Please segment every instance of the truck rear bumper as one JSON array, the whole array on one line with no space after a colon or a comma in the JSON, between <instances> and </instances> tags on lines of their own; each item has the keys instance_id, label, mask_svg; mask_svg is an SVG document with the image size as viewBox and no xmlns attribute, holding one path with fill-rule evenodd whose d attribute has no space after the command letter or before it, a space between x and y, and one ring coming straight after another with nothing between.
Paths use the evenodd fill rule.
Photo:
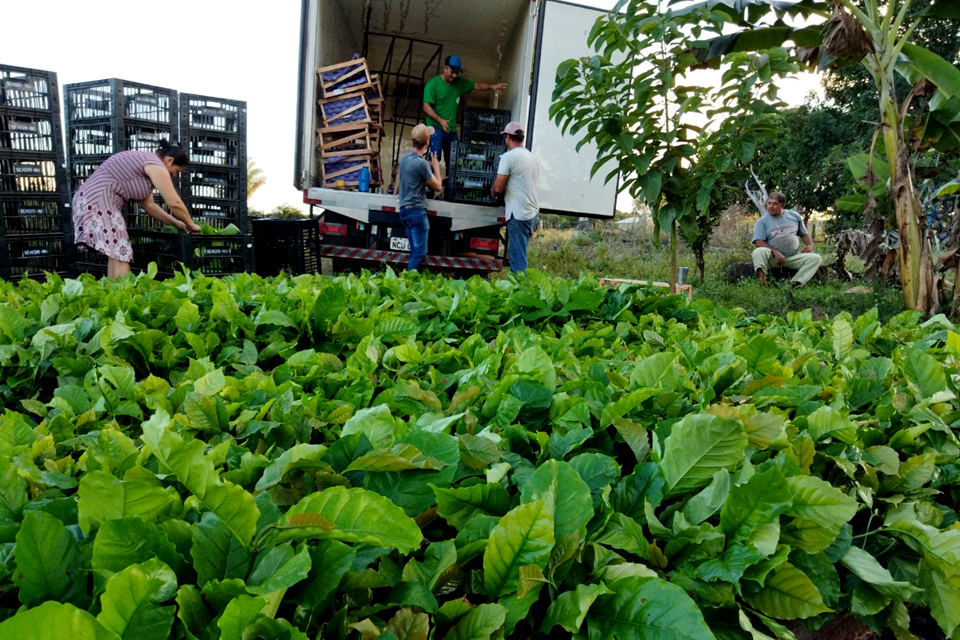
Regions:
<instances>
[{"instance_id":1,"label":"truck rear bumper","mask_svg":"<svg viewBox=\"0 0 960 640\"><path fill-rule=\"evenodd\" d=\"M381 250L327 245L319 245L321 257L360 260L393 264L406 264L409 260L409 254L404 252L394 252ZM452 269L463 269L489 271L501 271L503 267L501 260L492 258L466 257L427 255L424 259L423 264L434 267Z\"/></svg>"}]
</instances>

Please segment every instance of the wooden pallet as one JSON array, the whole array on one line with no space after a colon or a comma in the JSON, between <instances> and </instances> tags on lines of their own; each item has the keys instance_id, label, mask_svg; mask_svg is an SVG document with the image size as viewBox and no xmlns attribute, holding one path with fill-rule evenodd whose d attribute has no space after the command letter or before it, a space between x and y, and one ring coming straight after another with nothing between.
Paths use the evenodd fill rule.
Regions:
<instances>
[{"instance_id":1,"label":"wooden pallet","mask_svg":"<svg viewBox=\"0 0 960 640\"><path fill-rule=\"evenodd\" d=\"M318 142L317 147L319 154L322 158L337 156L371 155L380 153L381 131L379 127L366 125L351 129L338 129L334 131L323 129L318 130Z\"/></svg>"},{"instance_id":2,"label":"wooden pallet","mask_svg":"<svg viewBox=\"0 0 960 640\"><path fill-rule=\"evenodd\" d=\"M361 92L373 87L368 67L364 58L358 59L318 68L317 71L321 94L325 99L350 93ZM328 80L324 80L324 75L344 69L348 70L345 74ZM342 86L345 81L359 79L363 81L347 87Z\"/></svg>"},{"instance_id":3,"label":"wooden pallet","mask_svg":"<svg viewBox=\"0 0 960 640\"><path fill-rule=\"evenodd\" d=\"M321 170L321 186L325 188L354 188L359 187L359 179L351 174L359 172L364 166L370 170L370 186L378 186L382 184L382 175L380 164L379 155L369 155L367 156L352 156L335 161L321 160L320 166Z\"/></svg>"},{"instance_id":4,"label":"wooden pallet","mask_svg":"<svg viewBox=\"0 0 960 640\"><path fill-rule=\"evenodd\" d=\"M318 100L320 108L323 126L327 128L335 126L355 127L359 125L374 123L370 107L367 103L365 95L361 93L353 93L333 98Z\"/></svg>"},{"instance_id":5,"label":"wooden pallet","mask_svg":"<svg viewBox=\"0 0 960 640\"><path fill-rule=\"evenodd\" d=\"M645 281L628 279L606 278L601 278L599 282L600 286L609 286L621 284L635 284L670 288L670 283L651 281ZM693 290L692 285L686 284L676 284L677 293L686 295L691 300L693 296Z\"/></svg>"}]
</instances>

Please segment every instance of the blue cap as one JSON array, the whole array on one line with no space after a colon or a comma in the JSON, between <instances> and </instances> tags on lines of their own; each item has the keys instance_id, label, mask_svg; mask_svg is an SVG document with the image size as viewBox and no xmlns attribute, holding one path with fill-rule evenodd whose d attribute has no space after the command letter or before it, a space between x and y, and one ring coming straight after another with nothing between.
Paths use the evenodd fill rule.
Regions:
<instances>
[{"instance_id":1,"label":"blue cap","mask_svg":"<svg viewBox=\"0 0 960 640\"><path fill-rule=\"evenodd\" d=\"M446 58L445 63L448 66L452 69L458 71L462 71L462 66L461 59L455 55L451 55Z\"/></svg>"}]
</instances>

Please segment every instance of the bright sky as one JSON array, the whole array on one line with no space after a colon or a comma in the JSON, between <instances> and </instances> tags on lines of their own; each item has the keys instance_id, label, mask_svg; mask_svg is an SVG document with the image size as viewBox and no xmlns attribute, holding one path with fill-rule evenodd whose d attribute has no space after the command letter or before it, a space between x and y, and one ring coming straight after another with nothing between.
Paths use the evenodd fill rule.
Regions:
<instances>
[{"instance_id":1,"label":"bright sky","mask_svg":"<svg viewBox=\"0 0 960 640\"><path fill-rule=\"evenodd\" d=\"M178 91L248 101L248 154L264 172L268 181L251 199L250 207L267 211L284 202L300 206L302 198L293 185L299 39L300 1L279 0L266 4L249 4L232 0L170 0L146 4L131 0L34 0L12 0L2 4L3 35L0 39L0 63L57 72L61 85L113 77L170 88ZM817 77L807 74L800 79L784 83L781 96L789 103L799 104L810 90L817 89ZM579 0L583 4L604 8L613 7L615 0ZM619 206L629 208L629 199Z\"/></svg>"}]
</instances>

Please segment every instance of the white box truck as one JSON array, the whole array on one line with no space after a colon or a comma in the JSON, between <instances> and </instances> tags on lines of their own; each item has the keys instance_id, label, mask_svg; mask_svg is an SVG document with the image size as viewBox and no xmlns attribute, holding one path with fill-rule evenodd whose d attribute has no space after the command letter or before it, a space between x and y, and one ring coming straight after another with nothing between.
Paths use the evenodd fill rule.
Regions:
<instances>
[{"instance_id":1,"label":"white box truck","mask_svg":"<svg viewBox=\"0 0 960 640\"><path fill-rule=\"evenodd\" d=\"M440 72L448 54L461 57L465 78L488 83L506 82L509 86L501 93L475 91L462 96L460 123L465 106L511 111L511 118L526 125L526 145L539 161L541 175L540 198L541 212L593 218L612 218L615 212L617 181L603 182L604 171L591 180L590 173L597 149L588 143L577 153L575 137L564 136L548 116L557 67L564 59L591 54L586 42L599 10L558 0L302 0L296 153L294 182L308 205L320 207L320 257L333 258L335 270L384 262L402 266L408 256L404 229L399 219L397 195L387 192L392 165L410 148L409 134L413 125L424 120L422 109L423 85ZM317 69L351 60L356 56L364 57L371 73L379 75L384 99L383 125L380 151L383 183L377 193L323 187L317 143L322 122L318 101L322 96ZM506 251L504 207L429 199L430 230L426 266L480 272L502 270Z\"/></svg>"}]
</instances>

